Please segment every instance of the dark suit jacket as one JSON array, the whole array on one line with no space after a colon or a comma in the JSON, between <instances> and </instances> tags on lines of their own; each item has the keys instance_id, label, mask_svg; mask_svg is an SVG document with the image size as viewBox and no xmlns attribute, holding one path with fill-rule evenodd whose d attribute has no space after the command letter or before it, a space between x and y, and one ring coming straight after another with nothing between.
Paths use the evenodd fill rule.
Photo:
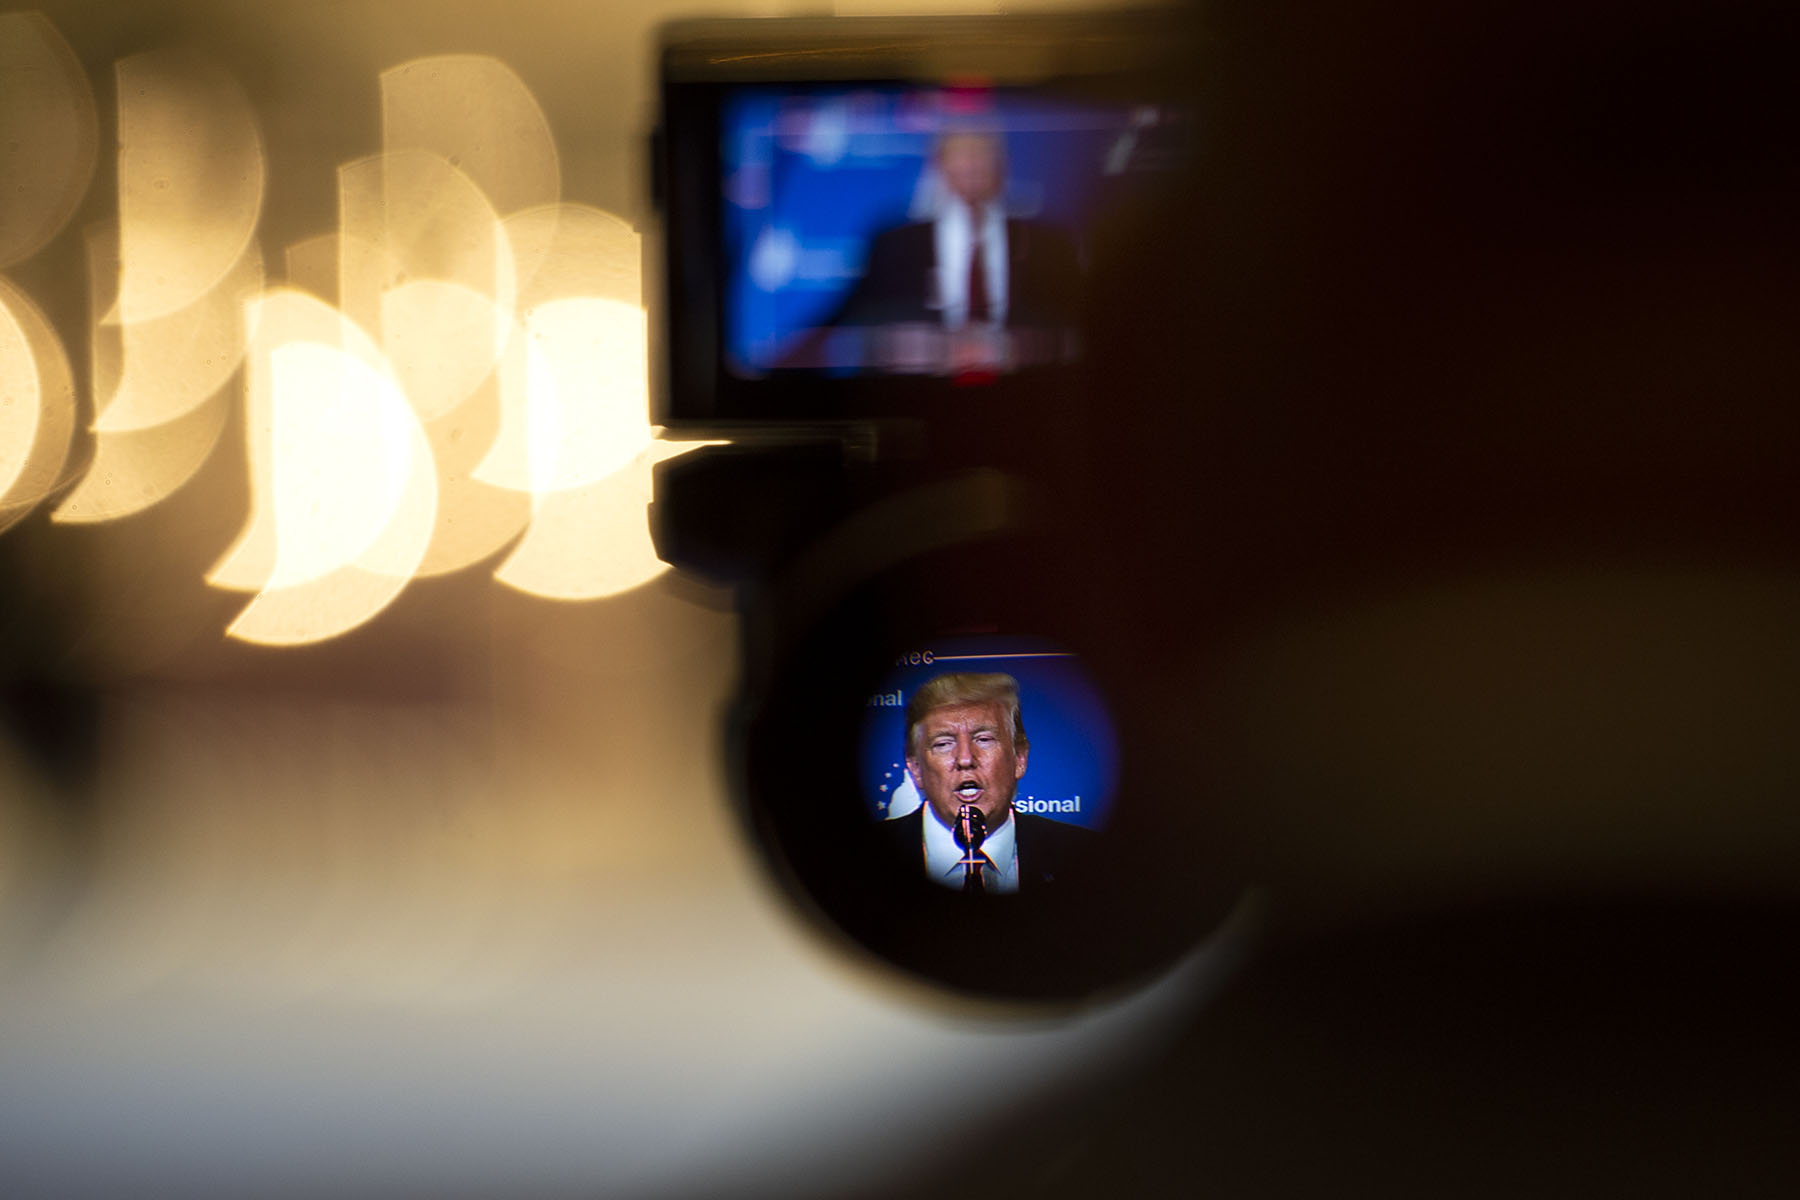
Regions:
<instances>
[{"instance_id":1,"label":"dark suit jacket","mask_svg":"<svg viewBox=\"0 0 1800 1200\"><path fill-rule=\"evenodd\" d=\"M872 325L911 322L939 322L942 314L936 304L936 244L933 222L916 222L885 231L874 237L862 277L830 325ZM1073 242L1056 227L1016 218L1007 220L1008 327L1059 330L1071 328L1076 321L1080 278Z\"/></svg>"},{"instance_id":2,"label":"dark suit jacket","mask_svg":"<svg viewBox=\"0 0 1800 1200\"><path fill-rule=\"evenodd\" d=\"M1091 862L1099 836L1088 829L1040 816L1014 812L1021 894L1037 894L1081 879ZM925 810L923 806L906 816L881 823L879 832L892 869L924 882L923 848L923 823Z\"/></svg>"}]
</instances>

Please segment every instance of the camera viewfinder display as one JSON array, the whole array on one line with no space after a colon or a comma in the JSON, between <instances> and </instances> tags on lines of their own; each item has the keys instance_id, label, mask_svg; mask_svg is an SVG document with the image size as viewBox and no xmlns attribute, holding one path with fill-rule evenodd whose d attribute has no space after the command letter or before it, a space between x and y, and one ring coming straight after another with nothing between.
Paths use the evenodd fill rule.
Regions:
<instances>
[{"instance_id":1,"label":"camera viewfinder display","mask_svg":"<svg viewBox=\"0 0 1800 1200\"><path fill-rule=\"evenodd\" d=\"M1079 657L1041 639L1016 637L942 639L934 648L909 650L900 656L879 690L866 698L861 757L865 800L873 820L900 819L920 807L923 798L905 760L914 753L914 767L927 770L925 757L910 743L909 708L917 710L921 693L930 684L941 690L946 677L969 682L964 686L996 685L1015 694L1001 701L1002 716L1016 713L1022 738L1018 739L1029 755L1025 771L1012 780L1011 809L1095 830L1105 827L1117 770L1117 746L1108 709ZM962 693L951 691L944 698L955 701Z\"/></svg>"},{"instance_id":2,"label":"camera viewfinder display","mask_svg":"<svg viewBox=\"0 0 1800 1200\"><path fill-rule=\"evenodd\" d=\"M752 85L729 89L721 104L722 354L726 371L742 380L795 371L847 377L874 375L960 376L1065 365L1078 359L1082 283L1096 231L1125 208L1146 179L1167 170L1182 145L1182 121L1164 105L1103 103L1026 89L978 86Z\"/></svg>"}]
</instances>

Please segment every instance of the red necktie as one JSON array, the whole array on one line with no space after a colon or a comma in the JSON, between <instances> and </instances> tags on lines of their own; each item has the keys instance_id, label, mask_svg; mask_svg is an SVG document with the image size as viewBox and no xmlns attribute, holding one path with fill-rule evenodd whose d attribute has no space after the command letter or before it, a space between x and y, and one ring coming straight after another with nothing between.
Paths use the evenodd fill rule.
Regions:
<instances>
[{"instance_id":1,"label":"red necktie","mask_svg":"<svg viewBox=\"0 0 1800 1200\"><path fill-rule=\"evenodd\" d=\"M968 321L972 323L989 320L989 301L983 242L981 236L981 217L979 212L972 212L972 226L971 249L968 277Z\"/></svg>"}]
</instances>

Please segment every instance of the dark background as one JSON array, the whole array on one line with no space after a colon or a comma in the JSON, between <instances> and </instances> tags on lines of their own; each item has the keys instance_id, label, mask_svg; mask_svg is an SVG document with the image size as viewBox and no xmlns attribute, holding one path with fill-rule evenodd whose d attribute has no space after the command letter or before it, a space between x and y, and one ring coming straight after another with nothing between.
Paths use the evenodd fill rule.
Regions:
<instances>
[{"instance_id":1,"label":"dark background","mask_svg":"<svg viewBox=\"0 0 1800 1200\"><path fill-rule=\"evenodd\" d=\"M1213 802L1261 896L1257 919L1150 988L1052 1014L948 998L848 954L798 920L740 837L718 755L717 716L734 690L737 629L725 593L667 577L609 601L561 606L497 589L481 570L417 585L372 625L317 648L269 652L221 640L236 603L199 579L242 516L230 455L153 513L100 528L51 527L40 514L1 535L7 682L0 977L0 1170L12 1194L931 1194L1072 1195L1119 1189L1247 1195L1791 1195L1795 1183L1793 989L1800 582L1795 571L1793 18L1767 3L1216 5L1200 12L1214 129L1204 171L1142 222L1097 292L1093 348L1107 387L1088 425L1104 563L1142 581L1126 616L1172 648L1144 691L1169 788ZM509 62L542 102L562 152L564 194L647 225L640 138L649 121L651 9L551 3L47 5L91 74L102 114L101 169L80 221L105 215L109 62L155 45L198 45L233 68L262 119L271 178L260 234L272 248L331 226L335 165L379 148L378 70L426 53L481 52ZM11 277L49 312L78 362L83 307L73 229Z\"/></svg>"}]
</instances>

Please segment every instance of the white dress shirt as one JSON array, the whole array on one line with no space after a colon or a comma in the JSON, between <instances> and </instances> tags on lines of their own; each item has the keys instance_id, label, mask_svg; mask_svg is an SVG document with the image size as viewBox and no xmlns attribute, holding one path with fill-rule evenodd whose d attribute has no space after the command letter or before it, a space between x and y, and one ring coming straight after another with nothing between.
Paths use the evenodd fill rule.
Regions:
<instances>
[{"instance_id":1,"label":"white dress shirt","mask_svg":"<svg viewBox=\"0 0 1800 1200\"><path fill-rule=\"evenodd\" d=\"M969 301L968 290L972 235L977 225L967 204L951 202L946 204L934 223L938 294L945 328L960 329L968 323ZM988 297L989 321L996 325L1004 324L1009 293L1006 222L1000 204L990 204L983 207L979 223Z\"/></svg>"},{"instance_id":2,"label":"white dress shirt","mask_svg":"<svg viewBox=\"0 0 1800 1200\"><path fill-rule=\"evenodd\" d=\"M952 830L944 824L930 805L924 806L923 837L927 878L949 888L962 889L964 882L963 853ZM1019 889L1019 871L1016 842L1016 824L1010 810L1001 828L986 835L981 848L993 865L983 868L983 881L988 893L1016 893Z\"/></svg>"}]
</instances>

